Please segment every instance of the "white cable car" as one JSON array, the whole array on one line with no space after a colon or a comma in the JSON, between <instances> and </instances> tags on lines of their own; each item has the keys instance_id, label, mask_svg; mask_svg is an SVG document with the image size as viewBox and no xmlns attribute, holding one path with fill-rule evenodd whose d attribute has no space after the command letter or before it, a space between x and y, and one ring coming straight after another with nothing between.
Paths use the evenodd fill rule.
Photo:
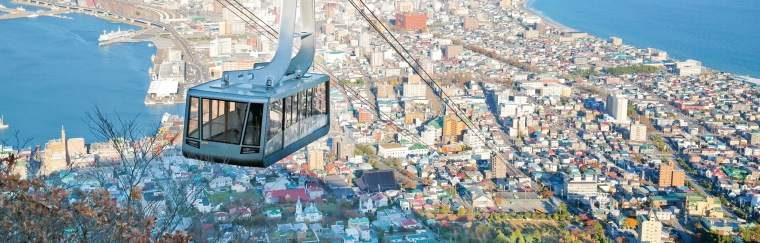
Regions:
<instances>
[{"instance_id":1,"label":"white cable car","mask_svg":"<svg viewBox=\"0 0 760 243\"><path fill-rule=\"evenodd\" d=\"M192 87L187 94L184 142L182 148L184 156L205 161L255 167L267 167L304 147L328 133L330 125L329 96L329 77L323 74L307 73L312 64L315 52L315 35L314 0L301 0L302 29L308 32L294 33L296 14L296 0L283 0L278 48L271 62L258 64L251 70L227 71L222 74L222 78ZM296 56L291 59L294 38L301 38L300 48Z\"/></svg>"}]
</instances>

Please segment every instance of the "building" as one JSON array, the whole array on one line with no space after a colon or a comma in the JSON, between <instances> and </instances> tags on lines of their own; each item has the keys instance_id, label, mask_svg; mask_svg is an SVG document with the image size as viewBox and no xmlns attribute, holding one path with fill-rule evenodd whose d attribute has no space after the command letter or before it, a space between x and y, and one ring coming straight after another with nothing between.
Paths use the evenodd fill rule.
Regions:
<instances>
[{"instance_id":1,"label":"building","mask_svg":"<svg viewBox=\"0 0 760 243\"><path fill-rule=\"evenodd\" d=\"M661 222L657 220L654 214L650 212L648 216L648 220L643 220L639 228L639 241L642 243L661 243L662 233L662 227L663 227Z\"/></svg>"},{"instance_id":2,"label":"building","mask_svg":"<svg viewBox=\"0 0 760 243\"><path fill-rule=\"evenodd\" d=\"M752 131L746 133L745 136L745 137L750 145L760 145L760 131L756 130L752 130Z\"/></svg>"},{"instance_id":3,"label":"building","mask_svg":"<svg viewBox=\"0 0 760 243\"><path fill-rule=\"evenodd\" d=\"M221 70L224 71L247 70L253 69L254 65L257 62L253 59L252 59L230 58L223 61L222 61L221 66Z\"/></svg>"},{"instance_id":4,"label":"building","mask_svg":"<svg viewBox=\"0 0 760 243\"><path fill-rule=\"evenodd\" d=\"M478 28L479 25L477 19L473 18L465 17L463 23L463 28L466 30L470 30Z\"/></svg>"},{"instance_id":5,"label":"building","mask_svg":"<svg viewBox=\"0 0 760 243\"><path fill-rule=\"evenodd\" d=\"M301 200L302 199L298 198L295 208L295 217L297 222L303 222L307 220L310 222L317 222L322 220L323 215L316 207L313 202L306 208L303 210Z\"/></svg>"},{"instance_id":6,"label":"building","mask_svg":"<svg viewBox=\"0 0 760 243\"><path fill-rule=\"evenodd\" d=\"M382 144L378 145L378 150L377 155L383 157L383 158L387 157L398 158L405 158L408 154L408 147L396 143L392 143L390 144Z\"/></svg>"},{"instance_id":7,"label":"building","mask_svg":"<svg viewBox=\"0 0 760 243\"><path fill-rule=\"evenodd\" d=\"M723 218L725 213L723 209L721 202L717 198L711 197L704 198L700 197L688 197L685 199L686 209L688 215L693 216L704 217Z\"/></svg>"},{"instance_id":8,"label":"building","mask_svg":"<svg viewBox=\"0 0 760 243\"><path fill-rule=\"evenodd\" d=\"M463 141L465 145L471 148L485 147L485 142L477 133L472 131L473 130L467 130L463 136Z\"/></svg>"},{"instance_id":9,"label":"building","mask_svg":"<svg viewBox=\"0 0 760 243\"><path fill-rule=\"evenodd\" d=\"M702 74L703 69L701 65L701 62L694 60L688 59L688 60L681 62L676 62L675 65L675 71L677 75L682 76L690 76Z\"/></svg>"},{"instance_id":10,"label":"building","mask_svg":"<svg viewBox=\"0 0 760 243\"><path fill-rule=\"evenodd\" d=\"M491 159L491 165L490 169L492 174L491 176L494 178L506 178L507 176L507 164L506 160L502 157L498 156L493 156Z\"/></svg>"},{"instance_id":11,"label":"building","mask_svg":"<svg viewBox=\"0 0 760 243\"><path fill-rule=\"evenodd\" d=\"M448 59L452 59L456 58L456 56L463 54L463 51L464 49L462 45L449 45L444 49L445 51L445 57Z\"/></svg>"},{"instance_id":12,"label":"building","mask_svg":"<svg viewBox=\"0 0 760 243\"><path fill-rule=\"evenodd\" d=\"M67 167L68 151L67 147L65 131L62 126L61 135L61 139L56 139L48 141L45 145L43 159L41 167L39 171L39 175L49 175L56 171L65 170Z\"/></svg>"},{"instance_id":13,"label":"building","mask_svg":"<svg viewBox=\"0 0 760 243\"><path fill-rule=\"evenodd\" d=\"M672 177L673 171L672 160L670 165L660 165L659 170L659 179L658 183L659 187L668 187L672 186Z\"/></svg>"},{"instance_id":14,"label":"building","mask_svg":"<svg viewBox=\"0 0 760 243\"><path fill-rule=\"evenodd\" d=\"M383 66L384 62L384 56L383 52L378 51L374 51L370 53L370 59L369 61L371 66L374 67L378 67Z\"/></svg>"},{"instance_id":15,"label":"building","mask_svg":"<svg viewBox=\"0 0 760 243\"><path fill-rule=\"evenodd\" d=\"M617 93L608 95L607 100L607 110L609 115L615 118L616 122L619 123L624 124L628 123L627 106L628 108L628 99L622 94Z\"/></svg>"},{"instance_id":16,"label":"building","mask_svg":"<svg viewBox=\"0 0 760 243\"><path fill-rule=\"evenodd\" d=\"M678 187L685 186L685 178L686 174L684 170L674 170L672 173L671 182L671 186Z\"/></svg>"},{"instance_id":17,"label":"building","mask_svg":"<svg viewBox=\"0 0 760 243\"><path fill-rule=\"evenodd\" d=\"M426 94L426 85L422 84L412 84L408 83L403 85L403 95L409 97L424 97Z\"/></svg>"},{"instance_id":18,"label":"building","mask_svg":"<svg viewBox=\"0 0 760 243\"><path fill-rule=\"evenodd\" d=\"M307 158L308 168L310 170L324 170L325 165L324 162L324 154L322 150L318 148L313 147L309 147L308 150L308 154Z\"/></svg>"},{"instance_id":19,"label":"building","mask_svg":"<svg viewBox=\"0 0 760 243\"><path fill-rule=\"evenodd\" d=\"M339 159L347 158L350 156L354 155L355 147L355 143L346 141L342 141L337 143L337 155Z\"/></svg>"},{"instance_id":20,"label":"building","mask_svg":"<svg viewBox=\"0 0 760 243\"><path fill-rule=\"evenodd\" d=\"M420 13L396 13L395 26L402 28L406 30L418 29L422 29L426 28L427 15Z\"/></svg>"},{"instance_id":21,"label":"building","mask_svg":"<svg viewBox=\"0 0 760 243\"><path fill-rule=\"evenodd\" d=\"M635 124L631 125L629 132L629 140L632 141L643 142L647 140L647 129L646 125L636 122Z\"/></svg>"},{"instance_id":22,"label":"building","mask_svg":"<svg viewBox=\"0 0 760 243\"><path fill-rule=\"evenodd\" d=\"M622 42L622 38L616 37L610 37L610 41L609 42L614 45L617 46L622 45L623 41Z\"/></svg>"},{"instance_id":23,"label":"building","mask_svg":"<svg viewBox=\"0 0 760 243\"><path fill-rule=\"evenodd\" d=\"M581 177L580 175L574 175L571 179L565 182L564 187L564 193L567 199L575 199L588 198L599 195L598 187L596 179L596 175L589 175L585 177Z\"/></svg>"},{"instance_id":24,"label":"building","mask_svg":"<svg viewBox=\"0 0 760 243\"><path fill-rule=\"evenodd\" d=\"M443 136L458 136L462 134L462 133L466 128L466 124L462 121L452 116L449 116L444 118L443 123Z\"/></svg>"},{"instance_id":25,"label":"building","mask_svg":"<svg viewBox=\"0 0 760 243\"><path fill-rule=\"evenodd\" d=\"M360 122L370 123L373 121L374 115L373 113L363 108L359 108L357 111L357 120Z\"/></svg>"}]
</instances>

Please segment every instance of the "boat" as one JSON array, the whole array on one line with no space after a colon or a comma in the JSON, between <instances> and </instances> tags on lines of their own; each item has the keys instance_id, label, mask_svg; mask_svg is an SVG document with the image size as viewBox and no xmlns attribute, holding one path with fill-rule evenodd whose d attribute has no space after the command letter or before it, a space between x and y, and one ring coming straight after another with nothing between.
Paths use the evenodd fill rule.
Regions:
<instances>
[{"instance_id":1,"label":"boat","mask_svg":"<svg viewBox=\"0 0 760 243\"><path fill-rule=\"evenodd\" d=\"M35 18L40 16L37 14L33 14L35 13L32 14L27 16L27 18Z\"/></svg>"},{"instance_id":2,"label":"boat","mask_svg":"<svg viewBox=\"0 0 760 243\"><path fill-rule=\"evenodd\" d=\"M20 6L16 8L17 10L22 11L27 11L21 6Z\"/></svg>"},{"instance_id":3,"label":"boat","mask_svg":"<svg viewBox=\"0 0 760 243\"><path fill-rule=\"evenodd\" d=\"M135 32L131 30L125 31L120 31L120 26L116 32L112 31L108 33L104 30L102 36L101 34L98 40L100 41L98 42L104 42L115 39L120 38L127 38L131 37L134 33Z\"/></svg>"},{"instance_id":4,"label":"boat","mask_svg":"<svg viewBox=\"0 0 760 243\"><path fill-rule=\"evenodd\" d=\"M153 47L154 45L152 43L148 43L148 47Z\"/></svg>"},{"instance_id":5,"label":"boat","mask_svg":"<svg viewBox=\"0 0 760 243\"><path fill-rule=\"evenodd\" d=\"M0 4L0 9L5 9L6 7L4 5Z\"/></svg>"},{"instance_id":6,"label":"boat","mask_svg":"<svg viewBox=\"0 0 760 243\"><path fill-rule=\"evenodd\" d=\"M10 126L6 124L4 124L4 117L0 116L0 130L6 129Z\"/></svg>"}]
</instances>

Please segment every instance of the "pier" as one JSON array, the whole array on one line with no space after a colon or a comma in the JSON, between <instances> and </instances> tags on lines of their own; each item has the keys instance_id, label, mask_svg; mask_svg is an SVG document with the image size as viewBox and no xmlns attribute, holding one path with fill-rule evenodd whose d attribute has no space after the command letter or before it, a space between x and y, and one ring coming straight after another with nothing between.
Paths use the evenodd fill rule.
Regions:
<instances>
[{"instance_id":1,"label":"pier","mask_svg":"<svg viewBox=\"0 0 760 243\"><path fill-rule=\"evenodd\" d=\"M141 42L152 36L151 34L144 36L143 35L150 32L156 28L150 27L139 30L133 33L128 37L124 37L114 38L114 39L102 42L99 43L99 46L104 46L117 43L134 43Z\"/></svg>"},{"instance_id":2,"label":"pier","mask_svg":"<svg viewBox=\"0 0 760 243\"><path fill-rule=\"evenodd\" d=\"M51 10L47 11L42 10L35 12L19 9L13 8L3 7L0 8L0 12L5 12L10 14L0 15L0 20L14 19L21 18L31 18L45 16L61 18L68 19L72 18L65 16L58 16L61 14L71 13L72 11L67 9L51 8ZM38 16L33 16L36 14Z\"/></svg>"}]
</instances>

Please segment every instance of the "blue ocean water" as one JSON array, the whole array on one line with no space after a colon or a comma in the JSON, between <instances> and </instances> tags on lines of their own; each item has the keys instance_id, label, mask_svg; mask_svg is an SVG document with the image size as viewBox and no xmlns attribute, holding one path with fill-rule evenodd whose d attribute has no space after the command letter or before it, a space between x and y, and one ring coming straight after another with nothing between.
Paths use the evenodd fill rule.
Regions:
<instances>
[{"instance_id":1,"label":"blue ocean water","mask_svg":"<svg viewBox=\"0 0 760 243\"><path fill-rule=\"evenodd\" d=\"M642 47L652 47L666 51L672 57L682 60L693 59L701 61L703 66L736 74L760 77L760 1L732 0L721 1L707 0L626 0L619 1L599 0L528 0L527 7L567 27L577 30L587 32L597 37L604 38L615 36L623 38L624 43Z\"/></svg>"},{"instance_id":2,"label":"blue ocean water","mask_svg":"<svg viewBox=\"0 0 760 243\"><path fill-rule=\"evenodd\" d=\"M124 118L135 119L146 127L158 123L165 111L174 114L182 113L183 105L165 106L147 106L143 104L150 80L148 69L152 67L151 58L156 52L156 47L149 47L147 43L125 43L99 47L97 39L103 30L134 29L138 27L121 24L111 24L104 20L88 15L72 14L73 20L47 17L27 18L0 21L0 113L11 128L0 131L0 140L11 139L14 132L19 131L21 137L33 138L32 144L43 144L50 139L60 138L61 125L65 127L68 138L82 137L89 143L94 142L95 138L84 121L87 111L92 111L96 105L114 117L116 112ZM2 5L16 8L6 0L1 0Z\"/></svg>"}]
</instances>

